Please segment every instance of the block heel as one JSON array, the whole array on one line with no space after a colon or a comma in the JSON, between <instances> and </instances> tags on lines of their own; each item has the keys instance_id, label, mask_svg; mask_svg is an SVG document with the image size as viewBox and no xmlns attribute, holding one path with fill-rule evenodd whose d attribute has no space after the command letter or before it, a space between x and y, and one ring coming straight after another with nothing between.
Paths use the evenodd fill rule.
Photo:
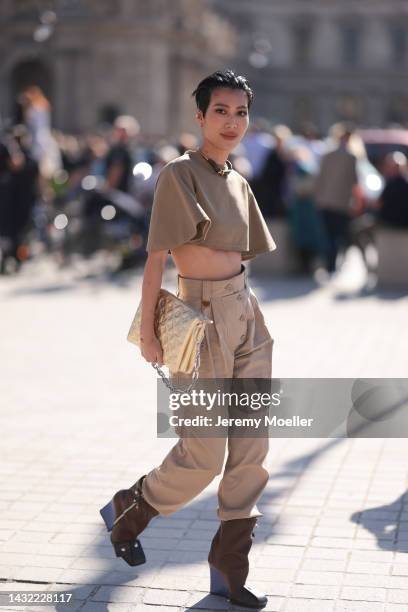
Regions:
<instances>
[{"instance_id":1,"label":"block heel","mask_svg":"<svg viewBox=\"0 0 408 612\"><path fill-rule=\"evenodd\" d=\"M224 578L222 574L216 569L213 566L209 565L210 571L210 592L211 594L229 598L230 594L228 587Z\"/></svg>"},{"instance_id":2,"label":"block heel","mask_svg":"<svg viewBox=\"0 0 408 612\"><path fill-rule=\"evenodd\" d=\"M112 542L113 547L115 551L117 557L124 559L128 565L133 566L144 564L146 562L146 558L141 544L139 540L137 539L131 541L125 542Z\"/></svg>"},{"instance_id":3,"label":"block heel","mask_svg":"<svg viewBox=\"0 0 408 612\"><path fill-rule=\"evenodd\" d=\"M267 604L268 600L265 594L256 589L246 585L246 581L249 571L249 561L248 557L252 544L257 517L222 521L212 541L208 557L210 572L211 584L210 589L212 594L226 597L231 604L254 609L263 609Z\"/></svg>"},{"instance_id":4,"label":"block heel","mask_svg":"<svg viewBox=\"0 0 408 612\"><path fill-rule=\"evenodd\" d=\"M113 502L113 498L111 501L102 508L99 511L103 519L106 526L108 532L112 531L114 523L116 517L115 510Z\"/></svg>"}]
</instances>

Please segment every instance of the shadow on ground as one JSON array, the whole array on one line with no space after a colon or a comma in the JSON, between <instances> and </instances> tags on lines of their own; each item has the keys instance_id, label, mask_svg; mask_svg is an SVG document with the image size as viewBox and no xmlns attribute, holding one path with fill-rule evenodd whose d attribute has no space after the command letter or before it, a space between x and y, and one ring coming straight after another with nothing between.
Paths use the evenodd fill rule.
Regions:
<instances>
[{"instance_id":1,"label":"shadow on ground","mask_svg":"<svg viewBox=\"0 0 408 612\"><path fill-rule=\"evenodd\" d=\"M133 598L126 599L126 585L146 587L151 585L151 573L166 564L166 569L173 577L175 570L181 577L194 563L205 564L212 537L217 528L218 521L209 519L207 529L201 529L194 533L202 540L195 540L197 551L188 546L177 562L171 559L172 553L177 552L182 553L184 549L176 546L168 539L169 553L163 558L162 553L155 549L154 538L140 536L148 560L147 564L133 568L128 567L123 560L113 558L113 553L107 536L106 546L94 546L90 553L95 557L102 555L111 560L111 566L102 573L95 573L95 581L88 582L88 587L94 587L89 595L90 599L99 590L100 600L93 599L98 606L98 612L108 611L108 602L120 603L122 601L131 604ZM361 525L376 536L379 549L408 552L408 540L397 545L396 538L398 520L406 495L404 494L391 504L354 512L350 517L351 521ZM308 469L323 455L345 440L338 438L333 438L328 440L318 448L286 462L282 470L272 475L273 480L278 486L274 492L266 489L262 497L261 507L275 503L290 486L295 491L297 482ZM197 576L191 575L191 591L203 591L203 596L184 610L204 609L209 610L243 610L233 606L225 599L204 593L209 587L209 576L201 574L198 570ZM258 540L272 537L280 517L266 512L256 533ZM193 502L173 516L164 518L159 517L151 523L151 529L160 528L160 521L164 520L168 527L173 521L176 527L178 519L201 507ZM177 580L169 577L169 586L159 584L158 589L168 588L182 592L186 587L177 588ZM75 585L72 591L71 585L64 585L64 591L71 591L80 595L85 585ZM205 499L205 506L210 504L216 507L216 497L212 496ZM66 612L68 607L61 605L55 609L61 612ZM184 528L184 534L191 533L191 526ZM279 479L283 479L286 484L279 488ZM182 603L174 603L176 607L187 605ZM164 537L160 542L160 548L163 549ZM288 478L293 482L287 485ZM150 601L151 605L153 610L154 601Z\"/></svg>"}]
</instances>

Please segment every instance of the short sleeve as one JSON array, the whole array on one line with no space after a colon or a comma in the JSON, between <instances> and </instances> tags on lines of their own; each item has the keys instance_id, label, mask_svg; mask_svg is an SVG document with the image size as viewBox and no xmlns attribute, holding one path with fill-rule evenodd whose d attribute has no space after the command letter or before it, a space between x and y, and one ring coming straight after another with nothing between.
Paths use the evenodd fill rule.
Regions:
<instances>
[{"instance_id":1,"label":"short sleeve","mask_svg":"<svg viewBox=\"0 0 408 612\"><path fill-rule=\"evenodd\" d=\"M156 183L150 221L148 239L146 249L148 251L171 249L189 242L198 242L204 240L211 225L211 220L198 202L195 192L193 178L185 164L172 162L162 169Z\"/></svg>"},{"instance_id":2,"label":"short sleeve","mask_svg":"<svg viewBox=\"0 0 408 612\"><path fill-rule=\"evenodd\" d=\"M252 259L257 255L266 252L272 251L277 248L273 238L269 231L268 227L261 212L258 204L250 186L247 183L248 195L248 218L249 246L249 250L242 253L242 260Z\"/></svg>"}]
</instances>

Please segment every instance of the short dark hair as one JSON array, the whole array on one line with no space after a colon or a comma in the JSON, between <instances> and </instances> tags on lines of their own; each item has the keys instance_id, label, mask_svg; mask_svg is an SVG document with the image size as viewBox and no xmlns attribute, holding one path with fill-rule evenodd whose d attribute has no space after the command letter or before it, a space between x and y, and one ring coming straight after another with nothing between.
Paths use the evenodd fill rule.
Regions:
<instances>
[{"instance_id":1,"label":"short dark hair","mask_svg":"<svg viewBox=\"0 0 408 612\"><path fill-rule=\"evenodd\" d=\"M253 102L254 95L247 79L243 76L236 75L231 69L224 71L217 71L202 80L192 94L195 98L198 109L205 115L210 102L212 91L217 88L223 87L225 88L242 90L246 92L248 99L248 110Z\"/></svg>"}]
</instances>

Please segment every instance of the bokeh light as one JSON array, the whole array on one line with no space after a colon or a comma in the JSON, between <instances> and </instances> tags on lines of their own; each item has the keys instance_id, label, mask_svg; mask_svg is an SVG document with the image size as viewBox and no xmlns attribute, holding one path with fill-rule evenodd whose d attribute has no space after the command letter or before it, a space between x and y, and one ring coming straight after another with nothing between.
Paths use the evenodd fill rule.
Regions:
<instances>
[{"instance_id":1,"label":"bokeh light","mask_svg":"<svg viewBox=\"0 0 408 612\"><path fill-rule=\"evenodd\" d=\"M142 177L144 181L145 180L149 179L152 174L152 167L149 163L145 162L139 162L134 166L133 171L133 175Z\"/></svg>"},{"instance_id":2,"label":"bokeh light","mask_svg":"<svg viewBox=\"0 0 408 612\"><path fill-rule=\"evenodd\" d=\"M68 216L63 213L59 213L54 219L54 227L59 230L62 230L66 228L68 224Z\"/></svg>"},{"instance_id":3,"label":"bokeh light","mask_svg":"<svg viewBox=\"0 0 408 612\"><path fill-rule=\"evenodd\" d=\"M101 211L101 216L104 220L109 221L113 219L116 215L116 208L112 205L104 205Z\"/></svg>"}]
</instances>

